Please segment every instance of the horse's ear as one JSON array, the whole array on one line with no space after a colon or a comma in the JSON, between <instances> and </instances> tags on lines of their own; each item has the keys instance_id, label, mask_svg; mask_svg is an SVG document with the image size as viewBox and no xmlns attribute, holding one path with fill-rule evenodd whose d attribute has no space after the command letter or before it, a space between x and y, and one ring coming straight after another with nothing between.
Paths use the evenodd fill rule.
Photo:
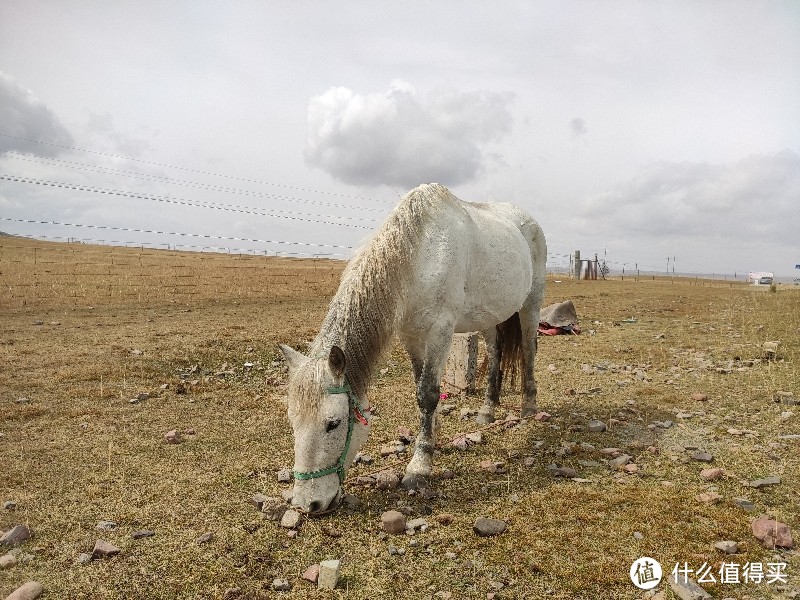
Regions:
<instances>
[{"instance_id":1,"label":"horse's ear","mask_svg":"<svg viewBox=\"0 0 800 600\"><path fill-rule=\"evenodd\" d=\"M331 349L328 360L328 365L333 375L338 379L342 378L344 376L346 361L344 353L340 347L334 345Z\"/></svg>"},{"instance_id":2,"label":"horse's ear","mask_svg":"<svg viewBox=\"0 0 800 600\"><path fill-rule=\"evenodd\" d=\"M279 343L279 348L283 354L288 365L290 371L294 370L309 359L301 353L296 351L290 347Z\"/></svg>"}]
</instances>

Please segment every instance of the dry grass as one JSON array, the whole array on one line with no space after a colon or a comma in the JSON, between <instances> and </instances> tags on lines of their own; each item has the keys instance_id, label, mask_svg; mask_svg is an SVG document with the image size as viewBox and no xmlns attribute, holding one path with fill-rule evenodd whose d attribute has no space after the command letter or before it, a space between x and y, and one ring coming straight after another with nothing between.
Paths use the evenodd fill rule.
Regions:
<instances>
[{"instance_id":1,"label":"dry grass","mask_svg":"<svg viewBox=\"0 0 800 600\"><path fill-rule=\"evenodd\" d=\"M752 518L731 501L743 495L800 533L799 442L778 440L779 434L800 433L800 408L775 405L771 394L780 389L800 394L800 293L792 288L771 293L719 282L654 281L548 282L547 303L571 298L579 309L584 335L542 339L537 369L541 408L554 415L550 422L484 431L484 443L461 453L446 443L456 433L477 427L453 414L443 419L442 450L435 467L454 471L455 478L435 482L441 497L433 500L348 486L363 501L360 508L304 523L296 540L260 516L249 503L253 493L280 494L274 471L292 464L292 441L281 400L285 376L276 356L277 342L301 347L315 335L342 266L338 263L37 243L4 238L0 250L0 500L16 500L18 510L0 512L0 530L25 522L36 535L21 548L35 559L0 572L0 596L29 579L38 579L52 598L221 598L229 588L241 588L241 598L273 597L272 578L287 577L295 587L283 597L422 598L450 591L454 597L547 598L637 598L626 572L634 558L653 555L669 570L677 562L720 564L722 557L712 544L725 538L743 542L736 562L772 561L775 553L761 549L749 531ZM387 372L377 378L370 400L382 410L365 451L375 456L401 425L416 425L410 369L399 346L386 359ZM431 529L417 536L381 539L379 513L400 503L410 506L415 515L430 514ZM694 499L710 487L697 476L704 465L687 461L686 445L708 449L730 476L714 484L724 500L714 505ZM343 579L337 592L320 593L298 578L309 564L331 557L343 558ZM599 463L602 447L621 447L634 456L641 472L621 477ZM776 584L709 586L715 597L779 598ZM102 537L123 549L118 557L79 566L75 559ZM498 538L477 538L470 529L478 515L508 519L510 529ZM573 467L591 484L552 478L546 467L551 462ZM776 473L784 480L778 487L754 491L741 483ZM788 568L790 588L798 589L800 561L795 553L780 553ZM177 446L163 443L165 431L192 427L196 433ZM617 419L604 434L581 430L588 418ZM778 361L762 361L761 342L782 340ZM507 474L488 474L477 467L484 458L506 462ZM653 419L679 422L667 431L647 429ZM97 532L96 523L107 518L120 524L114 532ZM507 392L502 400L509 411L519 408L519 394ZM156 536L135 541L132 531L154 529ZM196 545L196 537L211 530L216 536L209 544ZM135 405L128 401L143 390L153 397ZM389 556L388 544L407 549L403 556ZM175 393L181 378L190 382L188 394ZM458 404L478 408L479 398L458 399ZM690 399L695 390L709 395L704 404ZM561 450L584 441L597 449ZM754 432L737 437L726 433L730 427ZM444 512L453 516L449 525L435 521ZM703 413L678 420L677 410ZM582 364L606 367L590 375Z\"/></svg>"}]
</instances>

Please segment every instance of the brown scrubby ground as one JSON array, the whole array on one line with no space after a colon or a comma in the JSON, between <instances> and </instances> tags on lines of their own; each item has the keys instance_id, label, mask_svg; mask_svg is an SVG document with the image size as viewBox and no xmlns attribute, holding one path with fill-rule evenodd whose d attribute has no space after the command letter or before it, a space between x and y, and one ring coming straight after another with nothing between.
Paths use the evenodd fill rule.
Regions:
<instances>
[{"instance_id":1,"label":"brown scrubby ground","mask_svg":"<svg viewBox=\"0 0 800 600\"><path fill-rule=\"evenodd\" d=\"M800 560L795 552L763 550L749 531L753 516L767 512L800 532L800 442L779 436L800 433L800 408L775 404L775 391L800 392L800 293L792 287L765 292L734 283L676 279L581 282L550 276L545 303L574 300L584 333L540 339L537 372L540 408L552 414L549 422L483 430L483 443L459 452L448 443L456 433L478 429L474 422L459 420L460 407L479 407L480 396L451 399L459 408L442 419L437 473L449 468L455 477L434 481L439 498L427 499L355 486L352 478L391 460L353 468L348 488L362 505L304 523L294 541L274 523L263 520L250 503L253 493L281 494L275 471L292 465L293 447L282 397L286 374L275 347L282 342L301 349L315 334L336 286L342 263L55 244L3 238L0 253L0 501L14 500L18 508L0 512L0 531L23 522L35 533L20 549L34 559L0 572L0 596L29 579L40 580L51 598L197 598L273 598L272 579L287 578L294 588L283 597L410 598L438 597L507 598L642 598L627 576L631 563L642 555L657 558L668 572L677 562L718 567L724 558L712 545L718 540L738 540L743 550L728 562L786 562L789 584L706 585L714 597L773 598L800 588ZM369 398L380 413L364 452L377 457L382 444L397 437L398 426L416 427L412 377L404 351L397 345L385 360ZM430 521L430 530L413 536L380 536L380 513L399 504ZM343 559L339 590L320 593L299 577L310 564L329 558ZM728 476L714 483L703 482L686 446L709 450ZM632 455L640 471L631 475L611 472L598 451L615 446ZM79 565L76 559L102 537L123 550L116 558ZM509 530L496 538L478 538L471 529L478 515L507 519ZM575 468L581 481L552 478L548 463ZM772 474L783 478L780 486L756 490L744 484ZM504 411L516 412L520 395L509 387L503 394ZM193 429L179 445L164 443L165 431ZM488 459L505 463L505 473L490 474L477 466ZM591 417L610 424L607 432L590 434L584 426ZM715 505L695 499L712 486L723 498ZM761 345L780 339L778 357L767 361ZM758 512L745 513L732 498L750 498ZM130 535L141 528L156 531L153 537L134 541ZM114 531L95 530L101 519L118 523ZM648 424L669 419L673 428L652 430ZM195 540L206 531L216 536L201 546ZM128 402L142 391L151 397L136 404ZM690 398L695 391L708 395L704 403ZM390 556L389 544L406 551Z\"/></svg>"}]
</instances>

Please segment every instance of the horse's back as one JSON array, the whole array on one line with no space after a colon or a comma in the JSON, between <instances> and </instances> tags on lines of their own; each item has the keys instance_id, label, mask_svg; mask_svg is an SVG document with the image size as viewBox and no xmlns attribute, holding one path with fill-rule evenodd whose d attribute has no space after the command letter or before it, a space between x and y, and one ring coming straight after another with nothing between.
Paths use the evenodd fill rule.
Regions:
<instances>
[{"instance_id":1,"label":"horse's back","mask_svg":"<svg viewBox=\"0 0 800 600\"><path fill-rule=\"evenodd\" d=\"M535 285L543 284L546 251L541 230L535 220L522 209L507 203L472 203L461 201L442 186L421 186L429 201L423 228L424 232L414 253L414 288L408 296L407 314L415 314L415 326L425 328L425 321L443 317L452 320L455 331L471 331L482 330L503 321L521 308ZM430 192L435 192L436 202L430 202Z\"/></svg>"}]
</instances>

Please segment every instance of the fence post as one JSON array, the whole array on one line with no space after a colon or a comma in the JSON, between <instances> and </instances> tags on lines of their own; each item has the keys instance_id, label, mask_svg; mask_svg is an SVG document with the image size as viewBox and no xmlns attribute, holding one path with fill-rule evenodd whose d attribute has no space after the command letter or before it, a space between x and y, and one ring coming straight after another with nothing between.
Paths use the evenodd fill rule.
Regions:
<instances>
[{"instance_id":1,"label":"fence post","mask_svg":"<svg viewBox=\"0 0 800 600\"><path fill-rule=\"evenodd\" d=\"M475 381L477 361L478 337L477 333L454 334L451 348L445 368L442 390L449 394L474 393L476 385Z\"/></svg>"}]
</instances>

